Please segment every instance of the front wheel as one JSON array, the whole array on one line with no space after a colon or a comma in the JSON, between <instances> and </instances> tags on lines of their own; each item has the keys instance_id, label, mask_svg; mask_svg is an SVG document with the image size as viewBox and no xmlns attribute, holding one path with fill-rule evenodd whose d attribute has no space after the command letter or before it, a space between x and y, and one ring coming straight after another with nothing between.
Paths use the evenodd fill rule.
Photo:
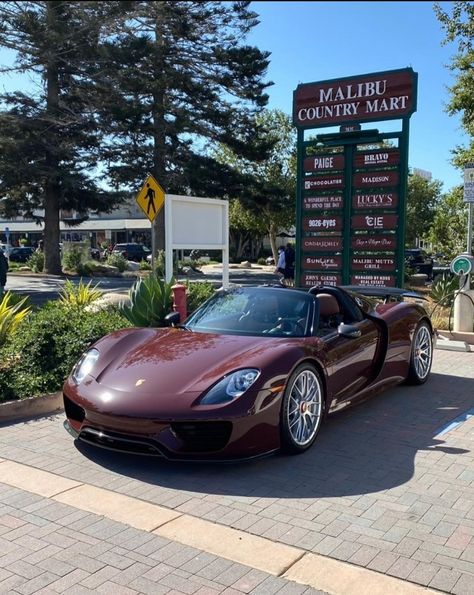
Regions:
<instances>
[{"instance_id":1,"label":"front wheel","mask_svg":"<svg viewBox=\"0 0 474 595\"><path fill-rule=\"evenodd\" d=\"M325 399L323 385L319 373L311 364L301 364L290 377L283 396L280 421L281 427L282 450L294 454L304 452L313 444L320 429L323 420L325 408Z\"/></svg>"},{"instance_id":2,"label":"front wheel","mask_svg":"<svg viewBox=\"0 0 474 595\"><path fill-rule=\"evenodd\" d=\"M407 383L418 385L425 383L429 375L431 369L433 356L433 346L431 330L426 322L421 322L416 329L413 338L411 351L409 372L407 378Z\"/></svg>"}]
</instances>

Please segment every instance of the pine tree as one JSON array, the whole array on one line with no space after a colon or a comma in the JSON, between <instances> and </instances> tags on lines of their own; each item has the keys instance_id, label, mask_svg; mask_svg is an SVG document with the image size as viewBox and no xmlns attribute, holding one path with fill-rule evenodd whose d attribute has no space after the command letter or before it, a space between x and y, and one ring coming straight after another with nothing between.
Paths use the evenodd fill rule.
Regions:
<instances>
[{"instance_id":1,"label":"pine tree","mask_svg":"<svg viewBox=\"0 0 474 595\"><path fill-rule=\"evenodd\" d=\"M1 96L2 110L0 114L0 192L6 199L6 212L10 215L23 214L30 217L36 209L44 209L45 272L58 274L61 270L59 247L59 209L77 209L81 214L91 210L110 210L118 197L100 189L96 163L96 152L100 139L95 101L98 97L94 77L97 73L98 46L102 29L115 20L113 3L54 1L0 2L0 45L16 52L15 70L32 75L37 83L33 92L25 93L20 91Z\"/></svg>"},{"instance_id":2,"label":"pine tree","mask_svg":"<svg viewBox=\"0 0 474 595\"><path fill-rule=\"evenodd\" d=\"M111 39L103 46L106 58L102 74L102 87L107 90L108 99L101 114L102 124L111 132L102 156L112 183L138 189L147 173L152 173L167 192L214 196L228 195L238 187L243 191L243 180L240 176L214 159L211 148L221 142L249 158L262 158L268 148L264 142L258 142L259 131L255 124L255 115L266 105L268 98L264 91L268 85L263 79L268 65L268 53L244 44L245 35L258 23L256 14L249 10L249 2L158 1L154 2L135 2L124 21L122 33ZM156 219L157 247L164 246L164 215L162 210Z\"/></svg>"}]
</instances>

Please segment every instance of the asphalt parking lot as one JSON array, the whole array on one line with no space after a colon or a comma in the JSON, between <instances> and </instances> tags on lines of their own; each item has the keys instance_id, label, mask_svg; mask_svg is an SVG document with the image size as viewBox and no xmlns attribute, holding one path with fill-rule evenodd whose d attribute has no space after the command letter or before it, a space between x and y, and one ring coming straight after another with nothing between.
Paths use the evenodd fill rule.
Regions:
<instances>
[{"instance_id":1,"label":"asphalt parking lot","mask_svg":"<svg viewBox=\"0 0 474 595\"><path fill-rule=\"evenodd\" d=\"M63 428L61 415L0 426L0 592L30 593L87 592L142 593L305 593L326 592L409 593L422 592L421 587L460 595L474 592L474 354L436 350L432 375L424 387L397 387L351 410L330 416L312 450L298 457L276 456L252 462L226 465L170 463L159 459L124 455L75 444ZM145 526L114 513L114 505L99 507L104 493L123 500L129 511L145 504L166 518ZM315 570L323 560L333 575L363 571L361 580L382 580L381 587L362 591ZM268 557L275 561L281 552L281 564L259 563L259 547L268 543ZM239 554L239 540L255 548L254 560ZM237 540L227 554L222 544L229 535ZM204 534L217 530L215 540ZM85 490L87 495L81 500L79 490Z\"/></svg>"}]
</instances>

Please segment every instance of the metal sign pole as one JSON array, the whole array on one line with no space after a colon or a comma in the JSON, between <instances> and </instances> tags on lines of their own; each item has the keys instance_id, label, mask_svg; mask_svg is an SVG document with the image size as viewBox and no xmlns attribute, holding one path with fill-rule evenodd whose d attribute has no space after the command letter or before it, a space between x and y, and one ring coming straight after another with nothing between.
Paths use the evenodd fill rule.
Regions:
<instances>
[{"instance_id":1,"label":"metal sign pole","mask_svg":"<svg viewBox=\"0 0 474 595\"><path fill-rule=\"evenodd\" d=\"M467 253L472 256L472 249L473 229L473 222L474 216L473 209L474 211L474 206L472 202L469 203L468 215L468 219L467 242Z\"/></svg>"},{"instance_id":2,"label":"metal sign pole","mask_svg":"<svg viewBox=\"0 0 474 595\"><path fill-rule=\"evenodd\" d=\"M154 274L155 270L155 260L156 246L155 231L155 227L154 220L151 224L151 242L152 256L151 261L152 271Z\"/></svg>"}]
</instances>

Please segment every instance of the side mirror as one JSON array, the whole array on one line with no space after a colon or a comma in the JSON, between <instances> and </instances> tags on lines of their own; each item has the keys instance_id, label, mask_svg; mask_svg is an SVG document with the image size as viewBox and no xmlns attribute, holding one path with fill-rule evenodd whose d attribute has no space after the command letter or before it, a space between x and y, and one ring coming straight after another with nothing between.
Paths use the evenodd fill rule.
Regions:
<instances>
[{"instance_id":1,"label":"side mirror","mask_svg":"<svg viewBox=\"0 0 474 595\"><path fill-rule=\"evenodd\" d=\"M179 312L171 312L165 316L164 321L166 326L174 326L180 323L180 316Z\"/></svg>"},{"instance_id":2,"label":"side mirror","mask_svg":"<svg viewBox=\"0 0 474 595\"><path fill-rule=\"evenodd\" d=\"M361 332L356 326L348 324L342 323L338 326L338 334L341 336L348 338L355 339L360 337L361 336Z\"/></svg>"}]
</instances>

